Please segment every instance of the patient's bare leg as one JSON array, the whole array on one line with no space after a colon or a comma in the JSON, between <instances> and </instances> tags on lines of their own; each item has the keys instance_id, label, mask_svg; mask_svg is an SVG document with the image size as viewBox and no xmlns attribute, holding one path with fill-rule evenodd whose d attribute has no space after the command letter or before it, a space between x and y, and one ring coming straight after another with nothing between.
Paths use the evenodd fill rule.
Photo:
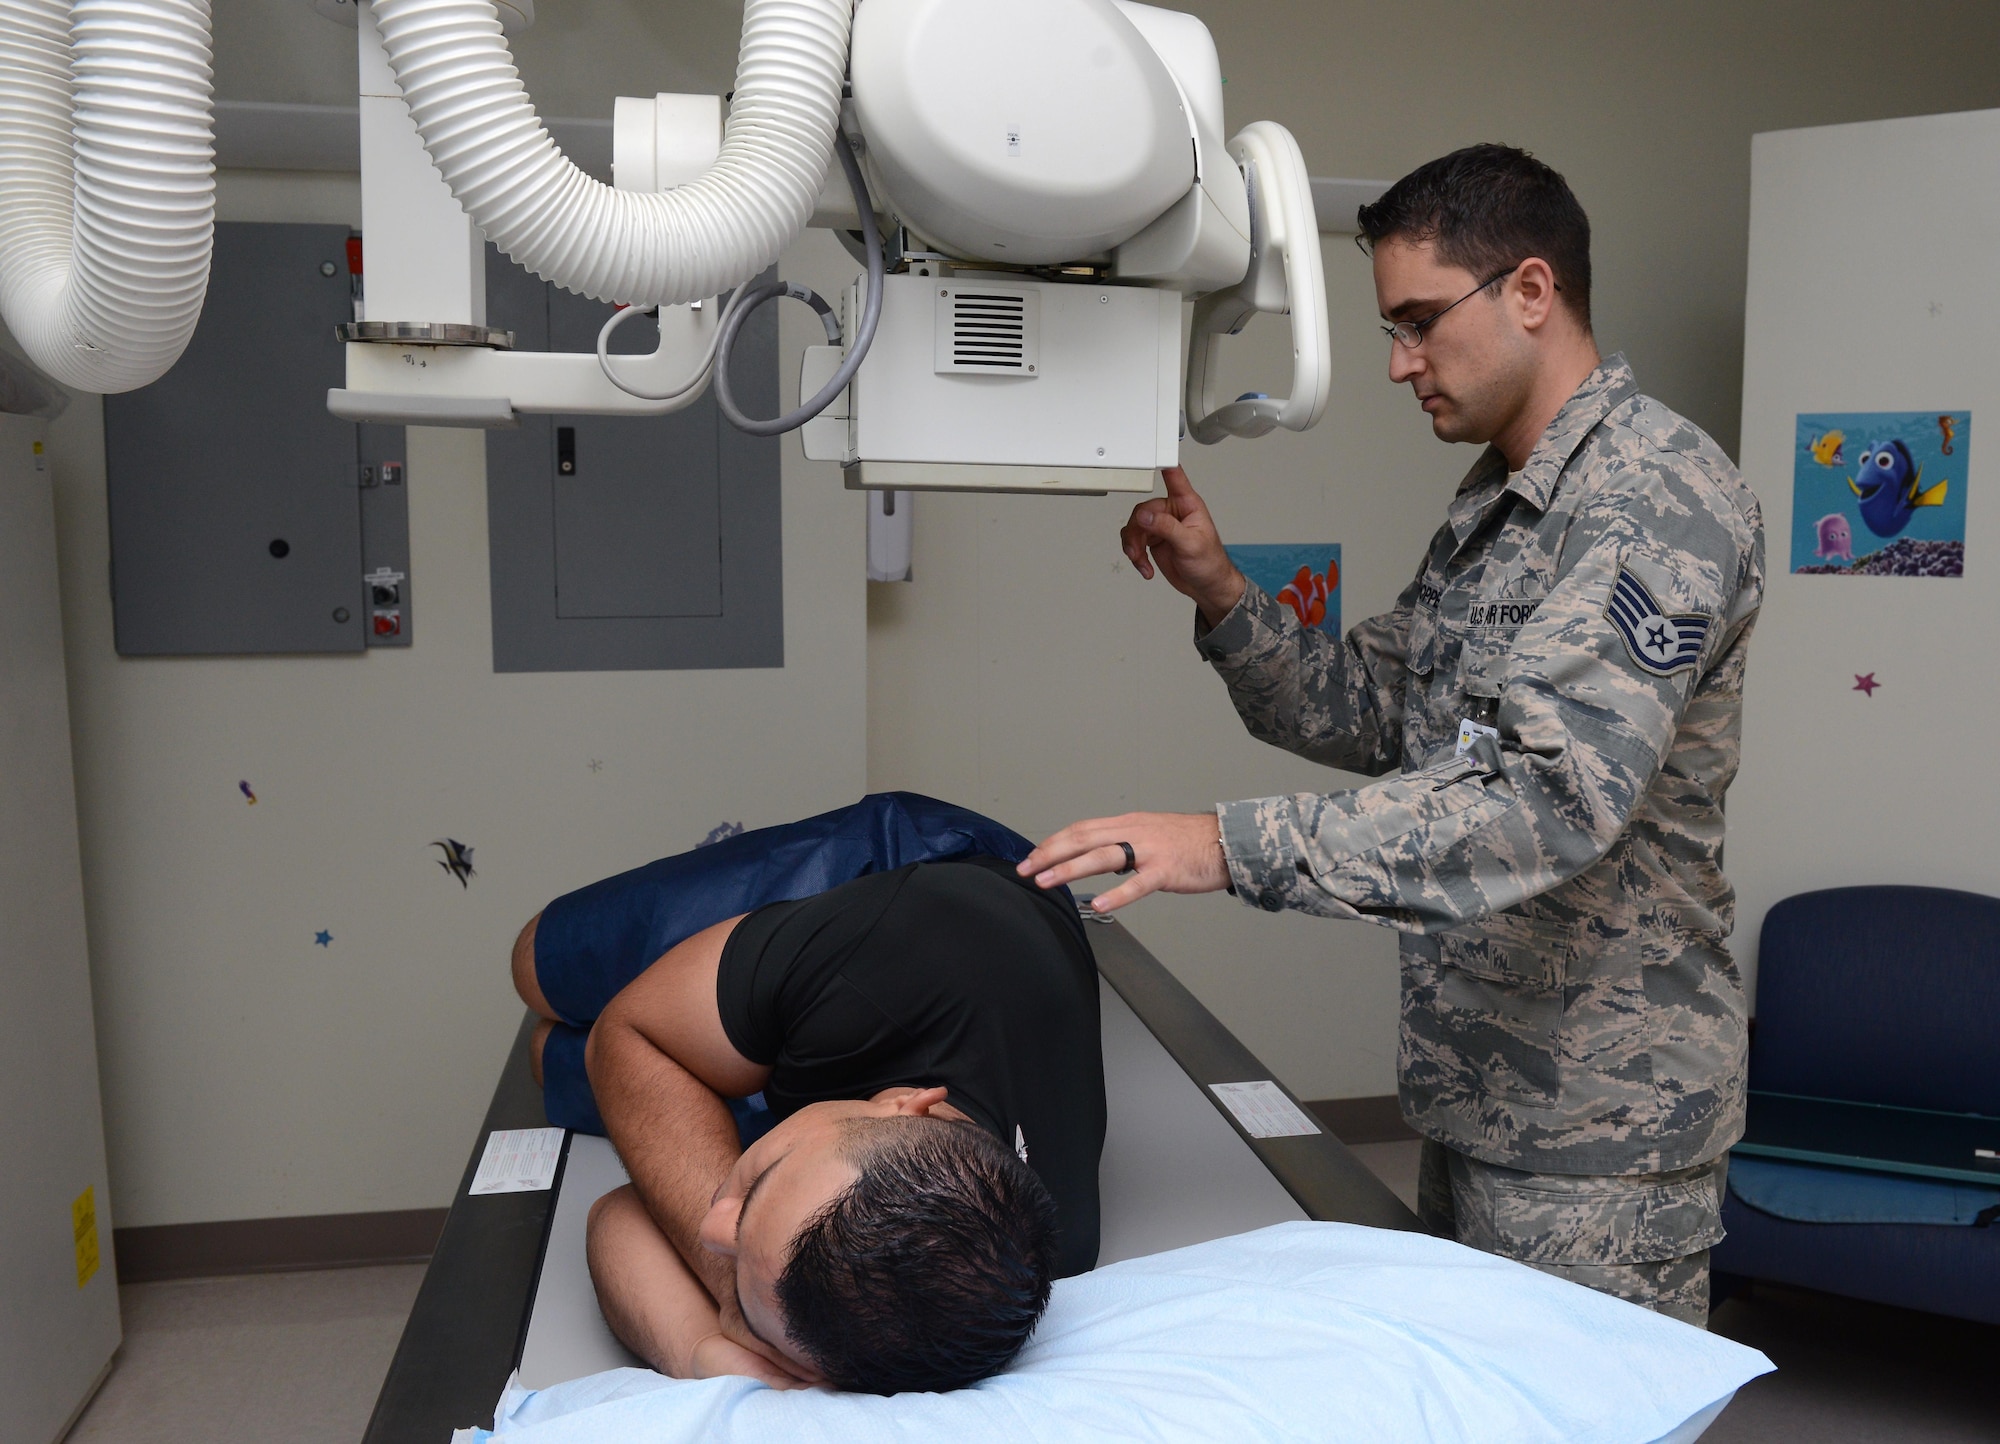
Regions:
<instances>
[{"instance_id":1,"label":"patient's bare leg","mask_svg":"<svg viewBox=\"0 0 2000 1444\"><path fill-rule=\"evenodd\" d=\"M538 1020L530 1039L530 1065L532 1079L538 1088L544 1084L542 1060L547 1038L556 1025L546 1017Z\"/></svg>"},{"instance_id":2,"label":"patient's bare leg","mask_svg":"<svg viewBox=\"0 0 2000 1444\"><path fill-rule=\"evenodd\" d=\"M532 1077L538 1087L543 1083L542 1057L548 1035L559 1018L541 991L535 969L535 940L540 914L536 913L522 930L513 947L511 959L511 975L517 993L540 1020L530 1039L530 1064Z\"/></svg>"},{"instance_id":3,"label":"patient's bare leg","mask_svg":"<svg viewBox=\"0 0 2000 1444\"><path fill-rule=\"evenodd\" d=\"M535 940L540 916L538 912L525 926L514 944L511 961L512 978L516 991L529 1008L543 1018L558 1022L562 1020L543 995L535 970Z\"/></svg>"}]
</instances>

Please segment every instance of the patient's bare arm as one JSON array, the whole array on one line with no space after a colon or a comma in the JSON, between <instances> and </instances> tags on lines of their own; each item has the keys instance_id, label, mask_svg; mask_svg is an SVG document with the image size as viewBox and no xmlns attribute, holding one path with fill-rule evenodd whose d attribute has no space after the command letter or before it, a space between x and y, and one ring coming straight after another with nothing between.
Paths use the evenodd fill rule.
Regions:
<instances>
[{"instance_id":1,"label":"patient's bare arm","mask_svg":"<svg viewBox=\"0 0 2000 1444\"><path fill-rule=\"evenodd\" d=\"M589 1264L603 1313L617 1336L654 1369L677 1378L698 1378L729 1374L748 1375L776 1388L802 1387L802 1381L725 1335L715 1300L655 1224L630 1184L602 1196L591 1209L588 1234Z\"/></svg>"},{"instance_id":2,"label":"patient's bare arm","mask_svg":"<svg viewBox=\"0 0 2000 1444\"><path fill-rule=\"evenodd\" d=\"M593 1226L592 1263L602 1296L608 1284L627 1322L636 1332L629 1337L613 1318L621 1338L662 1368L690 1353L703 1326L754 1352L764 1351L740 1317L732 1261L701 1246L699 1226L741 1151L734 1121L722 1095L743 1096L761 1089L769 1071L740 1057L722 1029L715 1001L715 969L734 918L678 944L617 996L593 1026L586 1052L587 1068L599 1110L632 1180L633 1194L658 1241L679 1257L680 1272L667 1265L635 1219L611 1213L601 1242ZM641 1279L674 1296L657 1311L641 1305ZM706 1296L703 1302L673 1291L691 1281Z\"/></svg>"},{"instance_id":3,"label":"patient's bare arm","mask_svg":"<svg viewBox=\"0 0 2000 1444\"><path fill-rule=\"evenodd\" d=\"M661 1231L718 1299L734 1291L731 1261L701 1248L698 1232L709 1205L741 1151L734 1121L721 1097L640 1033L607 1013L593 1029L587 1054L589 1075L599 1109L642 1203Z\"/></svg>"}]
</instances>

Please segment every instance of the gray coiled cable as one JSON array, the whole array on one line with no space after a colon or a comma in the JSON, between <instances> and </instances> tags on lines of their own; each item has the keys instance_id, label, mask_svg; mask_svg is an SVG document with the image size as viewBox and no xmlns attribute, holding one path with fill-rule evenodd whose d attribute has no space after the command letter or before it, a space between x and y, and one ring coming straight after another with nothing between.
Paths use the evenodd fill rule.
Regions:
<instances>
[{"instance_id":1,"label":"gray coiled cable","mask_svg":"<svg viewBox=\"0 0 2000 1444\"><path fill-rule=\"evenodd\" d=\"M753 435L774 436L799 428L825 410L846 388L864 360L875 336L886 281L883 245L864 178L847 138L837 130L833 142L860 216L867 262L867 288L861 321L841 365L823 388L810 400L776 418L762 419L745 416L731 394L728 370L732 345L749 314L767 301L785 297L806 301L819 313L831 344L840 344L839 328L830 306L814 292L793 282L773 281L742 289L732 300L719 326L714 357L714 390L721 413L740 430Z\"/></svg>"}]
</instances>

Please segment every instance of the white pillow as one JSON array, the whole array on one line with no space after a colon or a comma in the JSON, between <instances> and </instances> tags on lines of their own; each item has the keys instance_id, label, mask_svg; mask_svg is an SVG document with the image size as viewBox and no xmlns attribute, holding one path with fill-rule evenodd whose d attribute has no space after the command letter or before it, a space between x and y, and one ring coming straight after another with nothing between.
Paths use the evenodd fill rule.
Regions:
<instances>
[{"instance_id":1,"label":"white pillow","mask_svg":"<svg viewBox=\"0 0 2000 1444\"><path fill-rule=\"evenodd\" d=\"M615 1370L535 1392L509 1388L493 1432L463 1429L457 1439L508 1444L693 1444L697 1441L1006 1444L1027 1440L1301 1440L1649 1444L1667 1437L1691 1438L1739 1385L1773 1367L1759 1352L1523 1266L1422 1235L1327 1223L1292 1223L1121 1263L1058 1284L1046 1317L1014 1368L967 1391L882 1397L817 1390L778 1392L745 1379L674 1381L643 1370Z\"/></svg>"}]
</instances>

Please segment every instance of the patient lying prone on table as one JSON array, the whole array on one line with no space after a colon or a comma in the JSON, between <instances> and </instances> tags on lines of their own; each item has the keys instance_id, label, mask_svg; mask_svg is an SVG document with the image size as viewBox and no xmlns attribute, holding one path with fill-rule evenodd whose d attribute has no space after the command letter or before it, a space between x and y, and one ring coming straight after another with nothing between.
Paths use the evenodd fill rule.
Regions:
<instances>
[{"instance_id":1,"label":"patient lying prone on table","mask_svg":"<svg viewBox=\"0 0 2000 1444\"><path fill-rule=\"evenodd\" d=\"M632 955L645 930L603 921L647 916L646 889L668 886L644 869L558 900L528 924L514 950L515 986L545 1021L534 1039L538 1077L551 1032L573 1040L582 1026L590 1092L633 1182L601 1199L590 1214L589 1264L606 1319L623 1342L658 1370L683 1378L748 1373L783 1388L811 1382L879 1393L960 1388L1005 1368L1033 1330L1056 1278L1089 1270L1098 1247L1097 1167L1106 1125L1095 970L1081 927L1067 902L1020 882L1004 860L975 857L909 864L719 922L652 957ZM744 1150L728 1101L761 1092L778 1123Z\"/></svg>"}]
</instances>

